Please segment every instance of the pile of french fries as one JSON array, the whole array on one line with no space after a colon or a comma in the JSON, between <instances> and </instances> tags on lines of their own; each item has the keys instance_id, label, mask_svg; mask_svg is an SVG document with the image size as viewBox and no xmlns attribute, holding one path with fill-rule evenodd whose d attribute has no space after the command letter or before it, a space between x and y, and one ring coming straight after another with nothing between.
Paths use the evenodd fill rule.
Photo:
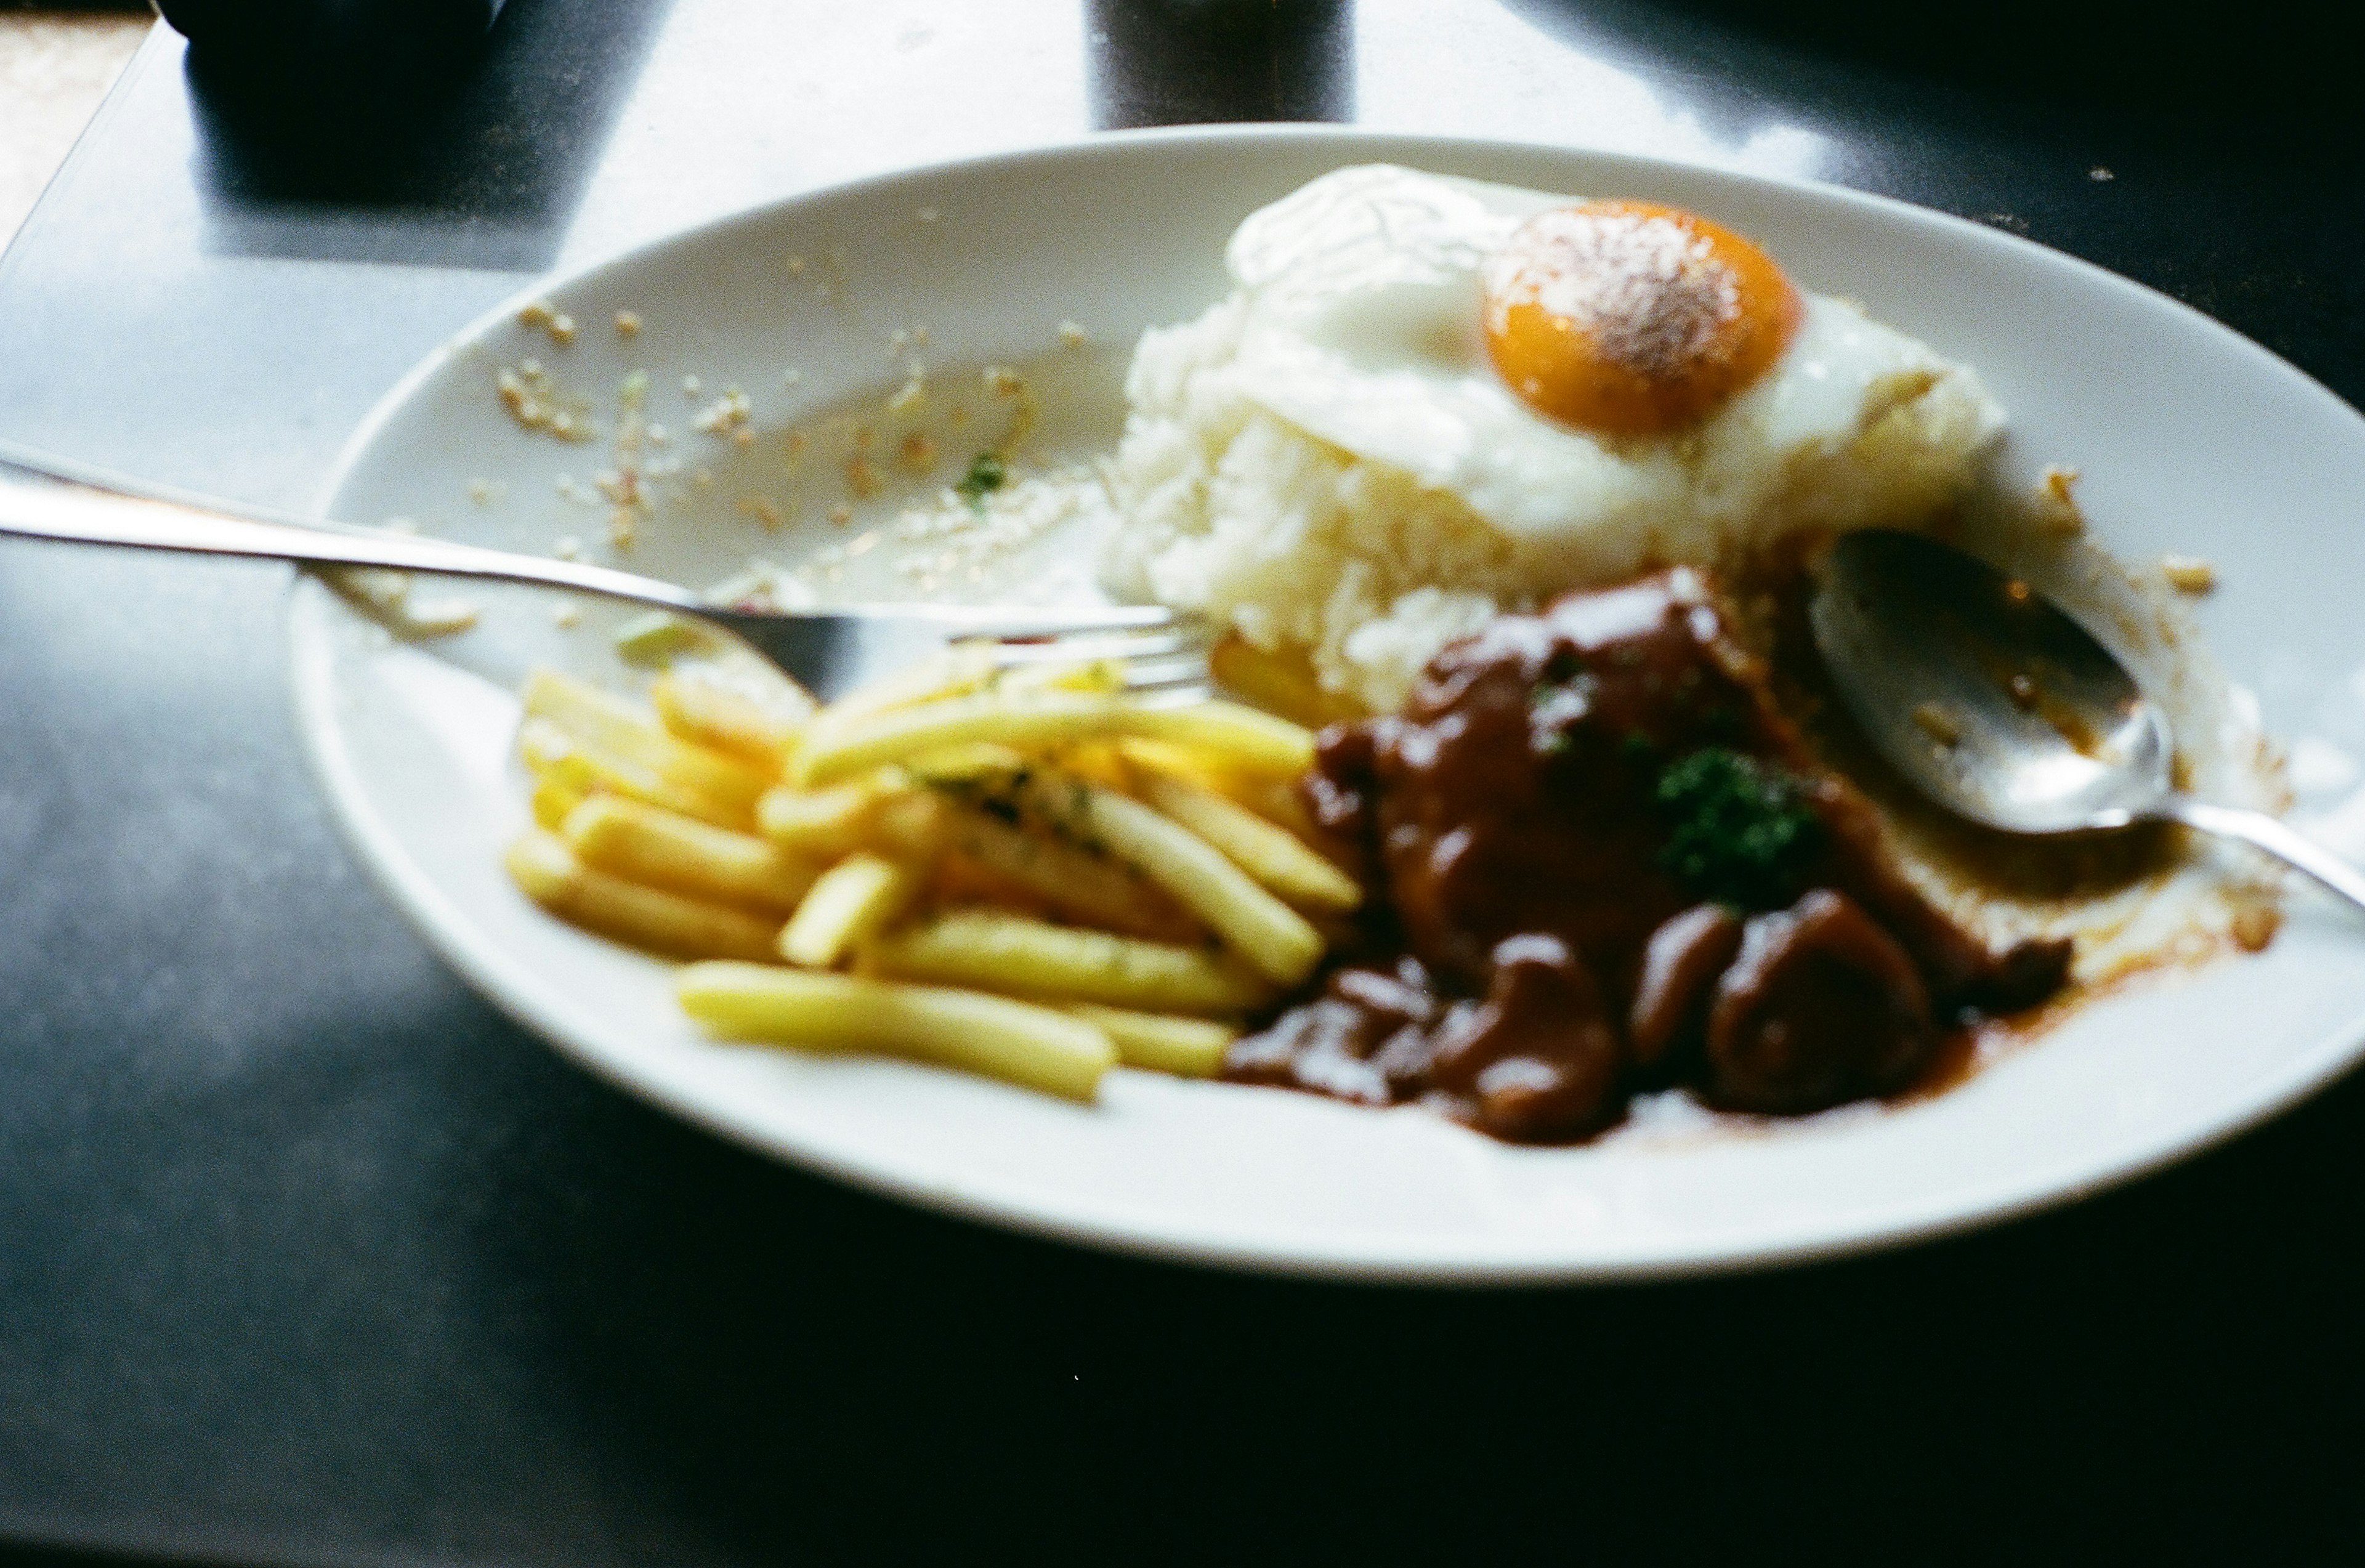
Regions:
<instances>
[{"instance_id":1,"label":"pile of french fries","mask_svg":"<svg viewBox=\"0 0 2365 1568\"><path fill-rule=\"evenodd\" d=\"M677 984L685 1011L720 1037L913 1057L1087 1102L1115 1063L1196 1077L1215 1072L1240 1022L1310 976L1363 893L1320 843L1291 785L1313 759L1313 736L1303 725L1227 701L1154 709L1124 699L1121 670L1104 663L998 669L986 649L957 646L930 665L821 709L790 687L759 695L690 665L656 679L651 710L552 671L529 681L518 747L533 778L533 826L512 845L506 865L521 890L560 919L686 964Z\"/></svg>"}]
</instances>

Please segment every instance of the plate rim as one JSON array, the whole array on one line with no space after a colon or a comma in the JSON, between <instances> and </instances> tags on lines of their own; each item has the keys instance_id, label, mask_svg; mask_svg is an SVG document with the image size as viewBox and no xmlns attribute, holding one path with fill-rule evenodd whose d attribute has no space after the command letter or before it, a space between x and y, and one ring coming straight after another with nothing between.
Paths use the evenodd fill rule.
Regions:
<instances>
[{"instance_id":1,"label":"plate rim","mask_svg":"<svg viewBox=\"0 0 2365 1568\"><path fill-rule=\"evenodd\" d=\"M2117 1189L2235 1140L2308 1098L2365 1058L2365 1010L2330 1030L2227 1114L2193 1115L2135 1152L2088 1162L2084 1176L2000 1181L1971 1195L1835 1232L1798 1226L1769 1238L1588 1260L1492 1238L1493 1258L1391 1236L1377 1247L1354 1245L1359 1230L1284 1244L1124 1219L1081 1201L1031 1204L1015 1196L971 1191L771 1137L653 1071L640 1071L578 1040L499 956L472 940L468 917L406 853L392 828L375 814L337 732L326 588L299 571L284 599L290 701L307 760L342 838L428 946L485 1000L571 1062L625 1092L746 1149L868 1193L1032 1236L1168 1263L1351 1282L1472 1287L1575 1285L1695 1278L1793 1267L1878 1252L1999 1226ZM1822 181L1611 150L1327 124L1227 124L1108 131L888 170L757 200L529 280L423 354L382 395L347 437L314 493L309 515L329 522L329 508L388 424L451 360L549 292L587 286L658 249L695 245L723 232L815 201L891 194L897 185L958 177L966 171L1125 155L1134 146L1286 144L1339 150L1344 162L1378 146L1432 150L1437 156L1563 158L1688 179L1700 176L1852 206L1967 243L2027 252L2171 313L2365 428L2365 416L2304 370L2192 306L2080 257L1954 214Z\"/></svg>"}]
</instances>

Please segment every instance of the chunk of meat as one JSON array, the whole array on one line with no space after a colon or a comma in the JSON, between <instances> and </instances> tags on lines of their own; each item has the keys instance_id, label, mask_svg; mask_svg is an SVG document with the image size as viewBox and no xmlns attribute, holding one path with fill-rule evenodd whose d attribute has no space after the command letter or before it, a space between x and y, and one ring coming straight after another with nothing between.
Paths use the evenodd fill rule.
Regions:
<instances>
[{"instance_id":1,"label":"chunk of meat","mask_svg":"<svg viewBox=\"0 0 2365 1568\"><path fill-rule=\"evenodd\" d=\"M1785 911L1756 915L1745 924L1739 955L1717 982L1705 1039L1709 1097L1738 1109L1798 1114L1904 1087L1926 1063L1936 1040L1929 992L1911 956L1853 900L1830 889L1818 889Z\"/></svg>"},{"instance_id":2,"label":"chunk of meat","mask_svg":"<svg viewBox=\"0 0 2365 1568\"><path fill-rule=\"evenodd\" d=\"M1641 979L1629 1014L1629 1039L1636 1065L1648 1068L1657 1064L1687 1036L1702 1028L1715 983L1741 948L1743 921L1730 908L1712 902L1697 905L1662 924L1647 943Z\"/></svg>"},{"instance_id":3,"label":"chunk of meat","mask_svg":"<svg viewBox=\"0 0 2365 1568\"><path fill-rule=\"evenodd\" d=\"M1492 955L1492 978L1484 1002L1457 1003L1436 1028L1429 1081L1459 1113L1483 1130L1511 1141L1565 1141L1603 1123L1614 1107L1624 1052L1592 976L1580 957L1555 936L1527 934L1499 942Z\"/></svg>"},{"instance_id":4,"label":"chunk of meat","mask_svg":"<svg viewBox=\"0 0 2365 1568\"><path fill-rule=\"evenodd\" d=\"M1296 1088L1366 1103L1384 1104L1418 1094L1426 1086L1429 1050L1426 1028L1443 1011L1418 961L1406 958L1392 973L1370 969L1344 968L1329 976L1322 995L1284 1014L1268 1029L1238 1041L1227 1057L1225 1074L1235 1081ZM1385 1048L1401 1036L1408 1044L1391 1054Z\"/></svg>"}]
</instances>

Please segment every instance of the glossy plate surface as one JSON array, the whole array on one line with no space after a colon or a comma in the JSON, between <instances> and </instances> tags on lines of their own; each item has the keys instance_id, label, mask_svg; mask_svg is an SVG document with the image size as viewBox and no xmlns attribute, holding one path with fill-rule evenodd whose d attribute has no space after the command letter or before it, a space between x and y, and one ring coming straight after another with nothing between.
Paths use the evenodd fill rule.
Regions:
<instances>
[{"instance_id":1,"label":"glossy plate surface","mask_svg":"<svg viewBox=\"0 0 2365 1568\"><path fill-rule=\"evenodd\" d=\"M1990 230L1864 196L1608 155L1303 128L1153 132L896 175L796 199L678 236L541 290L577 323L566 349L503 309L407 377L355 437L323 499L326 513L542 552L572 534L597 554L606 509L586 498L610 453L521 431L495 401L496 371L531 355L596 406L632 367L650 372L649 410L686 458L679 504L645 525L633 564L696 583L869 532L805 506L773 535L746 504L814 479L785 476L778 437L809 409L890 396L919 353L944 386L988 364L1040 360L1047 444L1082 452L1115 439L1124 354L1143 327L1188 319L1223 292L1222 243L1244 213L1332 166L1379 159L1548 189L1645 197L1699 209L1759 240L1805 287L1844 297L1978 369L2014 419L2001 476L2015 485L2070 465L2097 537L2125 560L2178 551L2213 558L2224 585L2201 610L2208 641L2297 752L2303 806L2338 801L2365 753L2365 651L2339 571L2365 480L2365 420L2295 370L2200 315L2108 274ZM1573 1150L1515 1150L1411 1110L1379 1114L1301 1096L1116 1071L1093 1109L901 1062L816 1058L702 1041L674 1011L665 967L560 926L524 902L499 869L499 849L525 820L523 780L509 756L515 678L538 658L617 683L604 610L564 629L544 598L475 591L481 628L432 647L401 645L308 582L292 611L298 712L331 800L364 857L439 950L501 1006L594 1071L756 1148L913 1201L1074 1240L1225 1265L1366 1277L1465 1281L1640 1276L1769 1264L1947 1231L2078 1195L2197 1148L2284 1106L2351 1063L2365 1035L2365 935L2306 892L2268 953L2130 989L1939 1098L1896 1112L1859 1109L1757 1133L1630 1137ZM1050 537L1005 577L1031 597L1075 591L1079 552ZM693 417L732 386L749 394L753 447L693 432ZM621 309L644 322L629 342L609 325ZM1058 348L1062 322L1083 328L1086 347Z\"/></svg>"}]
</instances>

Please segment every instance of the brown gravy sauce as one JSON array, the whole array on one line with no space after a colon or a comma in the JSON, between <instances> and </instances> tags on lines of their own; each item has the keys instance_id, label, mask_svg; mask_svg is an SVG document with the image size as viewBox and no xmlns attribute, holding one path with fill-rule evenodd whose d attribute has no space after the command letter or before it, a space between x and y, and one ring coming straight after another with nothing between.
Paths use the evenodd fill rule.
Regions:
<instances>
[{"instance_id":1,"label":"brown gravy sauce","mask_svg":"<svg viewBox=\"0 0 2365 1568\"><path fill-rule=\"evenodd\" d=\"M1733 611L1701 574L1677 568L1615 588L1564 595L1537 615L1504 615L1433 659L1400 713L1331 726L1303 787L1317 820L1352 846L1373 897L1358 935L1296 1002L1230 1050L1225 1076L1375 1104L1424 1103L1495 1137L1528 1143L1577 1142L1616 1123L1634 1092L1681 1084L1712 1107L1761 1114L1801 1114L1865 1097L1919 1093L1971 1071L1978 1030L2061 992L2070 945L2031 940L1994 952L1918 893L1892 856L1882 814L1782 711L1771 666L1743 645Z\"/></svg>"}]
</instances>

